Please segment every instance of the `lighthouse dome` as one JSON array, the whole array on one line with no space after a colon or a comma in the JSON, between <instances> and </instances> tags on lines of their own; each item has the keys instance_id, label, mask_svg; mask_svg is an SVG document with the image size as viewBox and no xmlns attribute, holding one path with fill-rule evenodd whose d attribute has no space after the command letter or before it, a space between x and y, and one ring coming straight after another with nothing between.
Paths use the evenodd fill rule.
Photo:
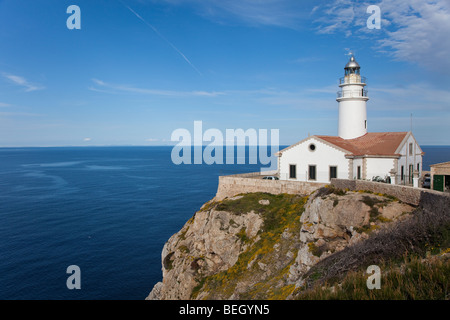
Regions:
<instances>
[{"instance_id":1,"label":"lighthouse dome","mask_svg":"<svg viewBox=\"0 0 450 320\"><path fill-rule=\"evenodd\" d=\"M346 64L345 69L349 69L351 68L353 69L360 68L360 66L356 61L353 55L352 55L349 62Z\"/></svg>"}]
</instances>

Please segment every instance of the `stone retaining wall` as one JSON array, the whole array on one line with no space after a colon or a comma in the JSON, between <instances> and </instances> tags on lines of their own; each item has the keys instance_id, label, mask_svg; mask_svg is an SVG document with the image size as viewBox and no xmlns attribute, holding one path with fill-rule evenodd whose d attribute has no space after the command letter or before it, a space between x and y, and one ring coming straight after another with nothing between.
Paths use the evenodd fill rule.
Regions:
<instances>
[{"instance_id":1,"label":"stone retaining wall","mask_svg":"<svg viewBox=\"0 0 450 320\"><path fill-rule=\"evenodd\" d=\"M391 195L406 203L414 205L425 205L430 207L435 207L433 203L439 204L439 206L445 208L445 205L450 212L450 194L423 188L414 188L409 186L395 185L384 183L375 182L360 180L332 179L331 184L337 188L342 189L348 189L352 191L367 190L375 193L379 193Z\"/></svg>"},{"instance_id":2,"label":"stone retaining wall","mask_svg":"<svg viewBox=\"0 0 450 320\"><path fill-rule=\"evenodd\" d=\"M252 173L219 177L219 184L215 199L220 201L227 197L232 197L238 194L244 193L263 192L274 194L286 193L291 194L301 194L306 195L325 185L324 183L318 183L280 180L266 180L262 179L263 175L258 172L256 173Z\"/></svg>"},{"instance_id":3,"label":"stone retaining wall","mask_svg":"<svg viewBox=\"0 0 450 320\"><path fill-rule=\"evenodd\" d=\"M274 180L266 180L262 179L263 175L259 172L224 176L220 176L218 188L215 199L220 201L227 197L232 197L241 193L264 192L275 194L283 193L308 195L315 190L326 185L325 183L304 182L298 181ZM414 188L409 186L395 185L384 183L360 180L332 179L331 184L337 188L342 189L347 189L353 191L365 190L373 192L391 195L406 203L417 206L419 205L431 208L436 209L436 205L443 210L450 211L450 194L423 188ZM263 174L268 175L269 173Z\"/></svg>"}]
</instances>

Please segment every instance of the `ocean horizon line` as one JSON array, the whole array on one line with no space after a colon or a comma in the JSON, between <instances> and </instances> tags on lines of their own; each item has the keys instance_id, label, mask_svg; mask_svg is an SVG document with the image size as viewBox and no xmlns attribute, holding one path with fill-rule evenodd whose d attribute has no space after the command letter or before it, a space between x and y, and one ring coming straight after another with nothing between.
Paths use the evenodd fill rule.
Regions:
<instances>
[{"instance_id":1,"label":"ocean horizon line","mask_svg":"<svg viewBox=\"0 0 450 320\"><path fill-rule=\"evenodd\" d=\"M174 147L178 145L176 144L153 145L125 144L119 144L117 145L88 145L90 146L84 145L65 145L43 146L29 146L25 145L21 146L0 146L0 149L16 149L25 148L29 149L36 148L96 148L119 147L151 147L149 148L156 147ZM446 147L450 148L450 145L441 144L423 144L422 147ZM261 147L258 145L234 145L234 147ZM190 147L206 147L210 144L203 144L201 145L193 145ZM291 144L284 144L279 145L280 149L287 147ZM265 147L272 147L272 145L268 145ZM223 147L225 148L228 146L224 145Z\"/></svg>"},{"instance_id":2,"label":"ocean horizon line","mask_svg":"<svg viewBox=\"0 0 450 320\"><path fill-rule=\"evenodd\" d=\"M0 149L12 149L29 148L27 149L36 148L101 148L106 147L104 148L111 147L151 147L174 147L178 144L154 145L135 145L129 144L131 145L88 145L90 146L82 145L66 145L44 146L0 146ZM260 147L262 146L256 145L234 145L234 147ZM210 144L204 144L202 145L193 145L190 147L206 147ZM289 144L278 145L280 148L289 146ZM268 145L264 147L272 147L272 145ZM225 144L223 147L224 148L228 147ZM450 145L447 146L450 147Z\"/></svg>"}]
</instances>

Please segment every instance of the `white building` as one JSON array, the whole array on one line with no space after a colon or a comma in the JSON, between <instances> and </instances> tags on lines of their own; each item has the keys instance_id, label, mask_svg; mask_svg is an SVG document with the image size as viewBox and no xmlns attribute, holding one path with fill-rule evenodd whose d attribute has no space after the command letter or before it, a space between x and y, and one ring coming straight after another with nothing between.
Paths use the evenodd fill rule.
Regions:
<instances>
[{"instance_id":1,"label":"white building","mask_svg":"<svg viewBox=\"0 0 450 320\"><path fill-rule=\"evenodd\" d=\"M374 180L381 179L391 181L390 183L418 185L418 178L421 174L423 152L411 132L391 132L375 133L367 132L368 125L366 104L369 99L365 88L366 84L366 79L360 75L360 67L353 56L345 67L345 76L338 81L340 89L337 99L339 106L338 136L313 135L278 152L278 168L280 180L290 180L324 182L329 182L333 178Z\"/></svg>"}]
</instances>

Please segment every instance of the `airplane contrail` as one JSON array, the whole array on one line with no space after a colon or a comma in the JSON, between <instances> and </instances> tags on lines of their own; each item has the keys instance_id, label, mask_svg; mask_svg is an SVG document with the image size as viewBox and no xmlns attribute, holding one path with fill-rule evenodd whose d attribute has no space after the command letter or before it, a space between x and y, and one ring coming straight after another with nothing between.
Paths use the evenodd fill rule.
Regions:
<instances>
[{"instance_id":1,"label":"airplane contrail","mask_svg":"<svg viewBox=\"0 0 450 320\"><path fill-rule=\"evenodd\" d=\"M171 42L161 34L158 30L135 11L126 4L120 0L118 1L122 3L122 4L139 19L143 22L149 27L162 39L168 44L186 61L195 71L201 75L203 75L188 58Z\"/></svg>"}]
</instances>

